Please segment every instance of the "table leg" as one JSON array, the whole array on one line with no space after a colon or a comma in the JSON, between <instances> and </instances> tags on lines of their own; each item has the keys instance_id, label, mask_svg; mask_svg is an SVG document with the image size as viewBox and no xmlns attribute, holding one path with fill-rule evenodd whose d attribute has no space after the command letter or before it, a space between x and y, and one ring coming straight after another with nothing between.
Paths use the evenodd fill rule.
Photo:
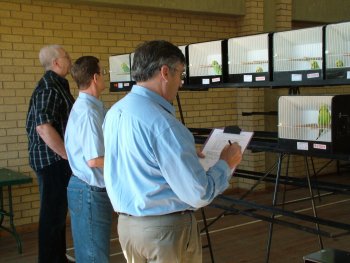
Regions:
<instances>
[{"instance_id":1,"label":"table leg","mask_svg":"<svg viewBox=\"0 0 350 263\"><path fill-rule=\"evenodd\" d=\"M1 186L0 189L0 195L1 199L0 204L0 228L3 229L11 234L15 237L17 243L18 253L21 254L22 252L22 246L20 238L16 230L14 223L13 217L14 217L12 201L12 189L10 185L9 184L8 189L9 210L8 212L4 210L3 195L3 190ZM3 221L3 220L5 216L9 216L10 227L6 227L2 225Z\"/></svg>"},{"instance_id":2,"label":"table leg","mask_svg":"<svg viewBox=\"0 0 350 263\"><path fill-rule=\"evenodd\" d=\"M274 190L273 201L272 206L275 206L277 202L277 196L279 184L279 180L281 173L281 168L282 162L284 155L283 153L280 153L278 159L278 164ZM272 239L273 227L273 223L272 221L269 225L269 234L267 248L266 258L265 262L268 263L269 261L270 252ZM273 220L275 216L274 213L271 215L271 219Z\"/></svg>"}]
</instances>

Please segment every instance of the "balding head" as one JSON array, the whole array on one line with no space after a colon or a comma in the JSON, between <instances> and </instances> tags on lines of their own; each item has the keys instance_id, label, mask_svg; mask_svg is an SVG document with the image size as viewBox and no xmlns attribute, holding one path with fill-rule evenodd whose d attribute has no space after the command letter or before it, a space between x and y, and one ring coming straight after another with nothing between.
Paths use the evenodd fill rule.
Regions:
<instances>
[{"instance_id":1,"label":"balding head","mask_svg":"<svg viewBox=\"0 0 350 263\"><path fill-rule=\"evenodd\" d=\"M47 70L52 70L52 65L54 60L58 58L60 55L60 50L63 50L62 46L58 45L47 45L49 46L45 46L40 50L39 55L39 59L41 64L47 72Z\"/></svg>"},{"instance_id":2,"label":"balding head","mask_svg":"<svg viewBox=\"0 0 350 263\"><path fill-rule=\"evenodd\" d=\"M64 77L69 73L71 65L71 60L69 54L64 50L62 46L58 45L49 45L42 48L39 53L39 59L41 64L44 68L46 71L51 70L55 72L59 75L63 77Z\"/></svg>"}]
</instances>

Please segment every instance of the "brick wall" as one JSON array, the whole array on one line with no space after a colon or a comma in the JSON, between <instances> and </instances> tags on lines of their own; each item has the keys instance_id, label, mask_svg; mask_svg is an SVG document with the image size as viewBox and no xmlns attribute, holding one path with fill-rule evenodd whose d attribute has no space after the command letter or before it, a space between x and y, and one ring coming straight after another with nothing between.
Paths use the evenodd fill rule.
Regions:
<instances>
[{"instance_id":1,"label":"brick wall","mask_svg":"<svg viewBox=\"0 0 350 263\"><path fill-rule=\"evenodd\" d=\"M32 184L13 188L14 201L15 221L17 225L29 224L38 221L39 194L35 175L28 164L27 141L25 129L25 119L31 94L37 82L44 72L38 61L38 52L43 45L55 43L63 45L70 54L73 60L83 55L94 55L100 58L102 65L108 66L108 57L113 54L132 52L137 45L145 40L164 39L172 42L177 45L183 45L196 42L229 38L237 35L236 19L226 16L202 15L169 11L151 11L92 5L57 3L46 1L41 1L21 0L23 1L0 1L0 146L0 167L5 167L31 175L34 179ZM242 108L237 104L247 98L247 89L237 91L233 88L210 90L206 92L180 92L181 103L183 107L186 124L190 127L211 127L235 124ZM123 93L111 94L107 91L101 96L108 108L124 95ZM245 102L245 108L257 108L256 102L260 98L251 98ZM70 75L68 78L74 95L78 93ZM262 96L259 92L254 96Z\"/></svg>"},{"instance_id":2,"label":"brick wall","mask_svg":"<svg viewBox=\"0 0 350 263\"><path fill-rule=\"evenodd\" d=\"M35 176L28 164L27 139L25 128L25 120L31 93L44 72L38 61L38 53L41 47L47 44L61 44L70 54L73 60L83 55L93 55L99 57L103 66L108 66L108 57L113 54L132 52L137 45L145 40L164 39L172 42L177 45L184 45L197 42L222 39L243 35L259 33L263 31L263 8L264 0L246 0L246 16L235 17L166 11L156 11L105 6L61 3L46 1L21 0L7 1L0 0L0 167L5 167L28 174L34 178L33 184L13 188L15 219L16 226L38 222L39 193ZM180 98L187 127L216 127L236 124L247 130L265 130L266 118L259 116L241 117L242 111L262 111L266 106L266 97L276 93L267 93L265 89L233 88L220 88L202 92L180 91ZM240 168L264 172L266 159L264 153L254 154L247 152ZM278 6L280 17L280 28L289 28L290 1L280 0ZM126 94L105 91L102 98L108 108ZM246 187L252 183L248 180L233 180L233 186ZM70 75L69 80L73 94L77 96L78 91Z\"/></svg>"},{"instance_id":3,"label":"brick wall","mask_svg":"<svg viewBox=\"0 0 350 263\"><path fill-rule=\"evenodd\" d=\"M291 29L292 21L292 0L276 0L276 11L275 16L276 22L275 27L276 25L276 31L281 31Z\"/></svg>"},{"instance_id":4,"label":"brick wall","mask_svg":"<svg viewBox=\"0 0 350 263\"><path fill-rule=\"evenodd\" d=\"M237 22L237 31L238 29L237 35L241 36L254 34L263 32L264 19L263 15L264 9L264 0L258 0L254 1L248 0L250 1L245 1L245 5L246 15L242 17L236 18Z\"/></svg>"}]
</instances>

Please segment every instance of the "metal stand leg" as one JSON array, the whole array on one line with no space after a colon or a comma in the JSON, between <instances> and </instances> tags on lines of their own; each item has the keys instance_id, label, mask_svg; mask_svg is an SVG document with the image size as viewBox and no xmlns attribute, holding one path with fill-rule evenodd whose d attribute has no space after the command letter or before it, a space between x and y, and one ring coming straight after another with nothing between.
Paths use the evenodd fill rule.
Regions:
<instances>
[{"instance_id":1,"label":"metal stand leg","mask_svg":"<svg viewBox=\"0 0 350 263\"><path fill-rule=\"evenodd\" d=\"M340 175L340 162L338 159L336 162L337 175Z\"/></svg>"},{"instance_id":2,"label":"metal stand leg","mask_svg":"<svg viewBox=\"0 0 350 263\"><path fill-rule=\"evenodd\" d=\"M287 192L286 186L287 188L287 183L285 183L284 186L282 201L282 208L283 210L285 206L286 190ZM289 175L289 168L290 160L290 156L288 153L287 164L286 171L286 175L285 176L287 182Z\"/></svg>"},{"instance_id":3,"label":"metal stand leg","mask_svg":"<svg viewBox=\"0 0 350 263\"><path fill-rule=\"evenodd\" d=\"M176 97L178 105L179 112L180 114L180 118L183 125L185 125L183 113L180 100L178 92L176 96Z\"/></svg>"},{"instance_id":4,"label":"metal stand leg","mask_svg":"<svg viewBox=\"0 0 350 263\"><path fill-rule=\"evenodd\" d=\"M204 210L204 208L201 208L201 211L204 224L204 229L206 234L207 240L207 244L208 242L207 246L209 249L210 254L212 263L214 263L214 257L211 244L210 236L208 228L208 226L205 213Z\"/></svg>"},{"instance_id":5,"label":"metal stand leg","mask_svg":"<svg viewBox=\"0 0 350 263\"><path fill-rule=\"evenodd\" d=\"M255 184L240 197L239 200L242 200L247 196L263 181L276 167L278 162L277 162L267 170L264 175L257 180ZM232 212L223 211L223 212L219 214L216 218L209 223L208 226L209 227L212 225L221 218L225 216L226 215L232 214ZM282 159L284 157L284 153L283 155ZM201 230L201 231L202 232L204 229ZM231 206L234 207L234 205Z\"/></svg>"},{"instance_id":6,"label":"metal stand leg","mask_svg":"<svg viewBox=\"0 0 350 263\"><path fill-rule=\"evenodd\" d=\"M272 205L275 206L277 202L277 196L279 184L279 180L281 172L281 167L282 161L284 154L280 152L278 160L278 165L276 177L275 184L274 192L273 201ZM269 226L269 234L267 247L267 251L266 258L265 262L268 263L269 261L270 252L272 239L273 227L273 222L271 222ZM271 215L271 219L274 219L275 216L274 213Z\"/></svg>"},{"instance_id":7,"label":"metal stand leg","mask_svg":"<svg viewBox=\"0 0 350 263\"><path fill-rule=\"evenodd\" d=\"M317 172L316 174L315 166L313 160L312 156L311 158L310 156L312 166L313 176L313 177L317 191L318 196L320 203L321 201L321 197L318 185Z\"/></svg>"},{"instance_id":8,"label":"metal stand leg","mask_svg":"<svg viewBox=\"0 0 350 263\"><path fill-rule=\"evenodd\" d=\"M3 197L3 190L1 186L0 188L0 227L1 227L3 222L4 216L5 210L4 212Z\"/></svg>"},{"instance_id":9,"label":"metal stand leg","mask_svg":"<svg viewBox=\"0 0 350 263\"><path fill-rule=\"evenodd\" d=\"M306 174L310 195L312 207L314 217L317 218L317 213L314 201L314 197L313 192L311 185L310 177L309 168L307 157L307 156L304 157L306 168ZM322 238L318 233L319 245L320 243L320 248L323 249L323 245ZM316 228L319 233L320 230L320 228L318 223L316 223Z\"/></svg>"}]
</instances>

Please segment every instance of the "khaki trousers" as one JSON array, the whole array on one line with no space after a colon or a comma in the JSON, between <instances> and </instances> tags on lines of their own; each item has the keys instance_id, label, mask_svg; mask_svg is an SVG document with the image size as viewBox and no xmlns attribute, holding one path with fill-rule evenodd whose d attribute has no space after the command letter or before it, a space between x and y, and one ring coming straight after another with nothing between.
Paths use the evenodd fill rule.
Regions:
<instances>
[{"instance_id":1,"label":"khaki trousers","mask_svg":"<svg viewBox=\"0 0 350 263\"><path fill-rule=\"evenodd\" d=\"M168 215L137 217L120 214L118 220L118 228L119 240L125 257L128 263L202 263L202 246L198 226L193 212L187 212L183 214L176 213Z\"/></svg>"}]
</instances>

